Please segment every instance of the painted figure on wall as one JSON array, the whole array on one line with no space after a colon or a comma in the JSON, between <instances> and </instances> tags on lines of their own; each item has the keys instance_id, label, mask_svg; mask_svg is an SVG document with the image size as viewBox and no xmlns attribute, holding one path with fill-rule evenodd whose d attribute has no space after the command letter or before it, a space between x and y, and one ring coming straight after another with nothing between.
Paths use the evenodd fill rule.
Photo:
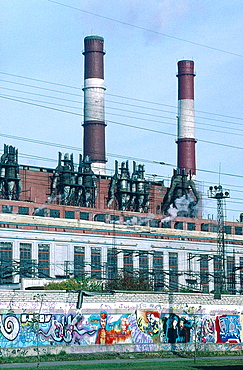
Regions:
<instances>
[{"instance_id":1,"label":"painted figure on wall","mask_svg":"<svg viewBox=\"0 0 243 370\"><path fill-rule=\"evenodd\" d=\"M213 317L211 317L207 315L202 320L202 331L201 338L202 342L207 343L205 342L210 342L214 343L215 341L215 330L214 321Z\"/></svg>"},{"instance_id":2,"label":"painted figure on wall","mask_svg":"<svg viewBox=\"0 0 243 370\"><path fill-rule=\"evenodd\" d=\"M154 315L156 314L149 312L146 315L148 322L148 326L147 331L148 329L148 334L149 334L153 337L158 336L159 332L159 318Z\"/></svg>"},{"instance_id":3,"label":"painted figure on wall","mask_svg":"<svg viewBox=\"0 0 243 370\"><path fill-rule=\"evenodd\" d=\"M127 316L122 316L117 319L119 320L113 321L108 323L108 316L107 312L101 312L100 315L99 323L99 327L97 331L97 335L95 343L98 344L110 344L124 342L131 342L131 333L129 320Z\"/></svg>"},{"instance_id":4,"label":"painted figure on wall","mask_svg":"<svg viewBox=\"0 0 243 370\"><path fill-rule=\"evenodd\" d=\"M131 331L129 325L130 325L129 322L128 318L124 316L123 315L120 319L118 324L116 328L115 329L116 342L118 343L121 342L131 342Z\"/></svg>"},{"instance_id":5,"label":"painted figure on wall","mask_svg":"<svg viewBox=\"0 0 243 370\"><path fill-rule=\"evenodd\" d=\"M91 314L84 315L80 313L58 314L45 313L40 315L33 312L18 314L0 314L0 348L21 347L35 346L38 339L41 345L58 345L62 344L71 345L107 345L123 343L145 344L160 343L191 343L195 335L194 323L196 323L196 341L204 343L242 343L242 337L241 339L242 328L240 320L240 315L223 315L215 316L211 314L195 316L188 314L179 315L174 313L166 313L159 311L150 311L141 309L128 314L112 314L102 311L98 314Z\"/></svg>"},{"instance_id":6,"label":"painted figure on wall","mask_svg":"<svg viewBox=\"0 0 243 370\"><path fill-rule=\"evenodd\" d=\"M167 342L170 343L176 343L179 335L179 316L178 316L174 314L170 314L169 318L167 318L166 323L166 332Z\"/></svg>"},{"instance_id":7,"label":"painted figure on wall","mask_svg":"<svg viewBox=\"0 0 243 370\"><path fill-rule=\"evenodd\" d=\"M137 311L137 323L140 330L149 335L152 339L154 343L156 343L160 342L160 316L159 312L155 311Z\"/></svg>"},{"instance_id":8,"label":"painted figure on wall","mask_svg":"<svg viewBox=\"0 0 243 370\"><path fill-rule=\"evenodd\" d=\"M191 331L193 324L191 319L191 321L186 319L187 318L181 317L179 323L179 332L178 341L176 342L186 343L190 342L191 332Z\"/></svg>"},{"instance_id":9,"label":"painted figure on wall","mask_svg":"<svg viewBox=\"0 0 243 370\"><path fill-rule=\"evenodd\" d=\"M107 313L103 312L100 315L100 327L97 332L97 337L95 343L98 344L107 344L110 342L109 338L109 334L107 328Z\"/></svg>"}]
</instances>

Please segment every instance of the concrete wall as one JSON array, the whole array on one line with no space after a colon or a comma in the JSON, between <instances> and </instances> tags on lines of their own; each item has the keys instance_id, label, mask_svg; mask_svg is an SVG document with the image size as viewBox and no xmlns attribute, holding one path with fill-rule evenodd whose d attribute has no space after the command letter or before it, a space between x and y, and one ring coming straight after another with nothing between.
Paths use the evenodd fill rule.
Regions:
<instances>
[{"instance_id":1,"label":"concrete wall","mask_svg":"<svg viewBox=\"0 0 243 370\"><path fill-rule=\"evenodd\" d=\"M39 353L57 353L61 350L68 352L145 351L170 350L194 350L196 341L198 350L211 350L242 349L243 333L242 329L243 319L243 296L222 296L222 300L215 300L212 294L155 293L135 292L116 292L108 294L94 293L81 294L77 292L45 291L0 291L0 356L29 355Z\"/></svg>"}]
</instances>

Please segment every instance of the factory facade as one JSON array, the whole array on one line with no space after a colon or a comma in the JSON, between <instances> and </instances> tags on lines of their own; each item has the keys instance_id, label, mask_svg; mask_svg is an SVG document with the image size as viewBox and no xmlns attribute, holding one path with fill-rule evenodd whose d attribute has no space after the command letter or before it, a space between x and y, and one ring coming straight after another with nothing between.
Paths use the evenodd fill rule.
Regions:
<instances>
[{"instance_id":1,"label":"factory facade","mask_svg":"<svg viewBox=\"0 0 243 370\"><path fill-rule=\"evenodd\" d=\"M1 230L0 253L0 287L20 289L32 287L27 284L42 285L43 279L61 279L82 276L87 276L104 282L114 280L118 274L122 274L142 276L145 281L149 282L151 289L158 291L191 291L208 293L217 291L222 285L222 270L224 290L232 294L241 293L243 288L243 256L242 252L243 232L243 222L232 223L225 222L222 233L216 221L201 219L201 197L195 185L196 169L196 141L194 135L194 61L178 61L178 110L177 167L171 179L171 184L168 189L162 181L146 178L144 165L133 162L131 168L128 162L116 162L113 176L106 175L104 93L104 57L103 38L98 36L87 36L84 41L84 92L83 153L78 159L74 159L72 154L58 154L56 168L47 168L27 166L18 163L18 150L10 145L5 145L0 162L0 224ZM224 251L222 261L222 242Z\"/></svg>"},{"instance_id":2,"label":"factory facade","mask_svg":"<svg viewBox=\"0 0 243 370\"><path fill-rule=\"evenodd\" d=\"M34 286L42 285L39 279L57 278L62 279L85 275L102 281L113 280L118 273L142 276L155 290L166 291L199 291L207 293L216 290L219 279L219 273L217 261L217 233L208 231L187 230L193 226L200 227L207 224L195 224L193 219L177 221L172 224L172 228L151 227L149 219L146 226L117 224L110 222L91 221L79 219L66 219L14 214L1 214L1 283L3 288L6 284L11 288L19 289L28 287L20 284L22 279L26 285L29 279ZM227 234L226 274L226 289L230 294L240 293L242 289L242 272L233 270L235 266L242 266L243 262L242 253L242 235ZM118 215L119 219L124 219L124 215ZM176 228L181 225L185 230ZM99 215L105 215L94 213L92 217ZM106 213L108 217L115 215Z\"/></svg>"}]
</instances>

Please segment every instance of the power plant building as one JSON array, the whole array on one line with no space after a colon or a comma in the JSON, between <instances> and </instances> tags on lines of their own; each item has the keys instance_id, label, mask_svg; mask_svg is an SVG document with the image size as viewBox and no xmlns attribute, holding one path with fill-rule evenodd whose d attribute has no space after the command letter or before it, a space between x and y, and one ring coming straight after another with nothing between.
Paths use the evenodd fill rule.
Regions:
<instances>
[{"instance_id":1,"label":"power plant building","mask_svg":"<svg viewBox=\"0 0 243 370\"><path fill-rule=\"evenodd\" d=\"M0 288L23 289L41 285L49 279L63 279L85 275L98 280L109 281L114 280L118 274L138 275L150 283L154 290L208 292L219 291L222 286L222 271L224 282L224 289L231 294L242 293L243 289L243 222L225 222L223 230L219 228L217 221L202 219L200 210L201 196L196 186L196 143L194 131L194 62L187 60L178 61L178 111L177 166L171 179L171 185L167 188L163 182L147 178L144 165L139 163L126 161L115 161L113 176L106 175L106 163L104 61L104 39L99 36L89 36L84 39L84 99L83 152L75 159L72 153L57 153L57 164L55 168L39 167L20 164L18 158L18 150L10 145L5 145L0 161L0 224L1 230L0 253ZM225 249L219 248L222 235Z\"/></svg>"}]
</instances>

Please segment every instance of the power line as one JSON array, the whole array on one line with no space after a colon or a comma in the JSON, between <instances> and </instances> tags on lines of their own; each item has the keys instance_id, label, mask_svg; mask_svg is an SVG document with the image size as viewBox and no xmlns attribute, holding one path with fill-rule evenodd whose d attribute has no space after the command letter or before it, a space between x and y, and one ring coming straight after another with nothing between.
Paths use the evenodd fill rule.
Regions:
<instances>
[{"instance_id":1,"label":"power line","mask_svg":"<svg viewBox=\"0 0 243 370\"><path fill-rule=\"evenodd\" d=\"M69 88L76 89L80 91L80 87L77 87L69 85L57 83L52 82L41 79L39 79L23 76L14 74L1 71L0 70L0 74L2 74L14 77L30 80L34 81L48 84L52 85L56 85L57 86Z\"/></svg>"},{"instance_id":2,"label":"power line","mask_svg":"<svg viewBox=\"0 0 243 370\"><path fill-rule=\"evenodd\" d=\"M34 139L23 137L5 134L0 133L0 137L4 137L16 140L24 141L42 145L53 146L53 147L62 148L78 151L82 150L80 149L82 148L73 146L65 145L61 145L57 143L50 142ZM121 158L131 160L140 161L146 163L163 165L175 168L177 166L174 164L168 163L152 160L131 157L131 156L122 155L116 154L108 153L106 154L110 157ZM210 170L202 169L197 169L198 172L202 172L210 174L219 174L217 173L219 172ZM243 178L243 175L239 175L221 172L221 175L239 178ZM30 155L30 157L34 157L32 156ZM28 156L27 154L24 155ZM42 157L39 158L42 159Z\"/></svg>"},{"instance_id":3,"label":"power line","mask_svg":"<svg viewBox=\"0 0 243 370\"><path fill-rule=\"evenodd\" d=\"M57 143L55 143L33 139L11 135L5 134L0 134L0 137L5 137L10 139L29 142L37 144L56 147L60 150L61 149L68 149L76 151L81 151L82 148L80 147L71 146L67 145L61 145ZM107 152L107 156L117 158L139 161L146 163L155 164L161 164L161 162L138 158L129 156L116 154L108 153ZM21 157L40 159L53 162L57 160L47 158L30 155L22 153L18 155ZM163 165L174 167L176 165L165 163L163 161ZM114 171L114 169L113 169L109 169L107 170ZM78 165L78 163L75 164Z\"/></svg>"},{"instance_id":4,"label":"power line","mask_svg":"<svg viewBox=\"0 0 243 370\"><path fill-rule=\"evenodd\" d=\"M170 105L161 103L144 100L112 94L106 92L106 96L110 96L115 97L122 99L135 101L137 102L150 104L160 106L171 107L169 108L177 109L177 106ZM28 87L44 90L55 92L68 95L72 95L77 96L82 98L81 94L74 94L63 91L45 88L32 85L24 84L16 82L5 80L0 80L9 83L23 86ZM81 91L81 88L76 87L68 85L60 84L43 80L29 78L24 76L16 75L9 74L4 72L0 72L0 74L5 74L15 76L20 78L32 80L49 84L66 87L74 89ZM195 110L193 111L209 115L218 116L222 117L235 119L239 120L243 120L243 118L239 117L224 115L217 113L207 112L205 111ZM141 109L157 110L156 108L146 107L139 105L139 106L126 103L117 102L107 100L105 101L112 102L118 104L122 104L126 105L139 107ZM241 125L240 123L236 123L207 117L196 116L196 117L204 119L217 121L221 122L230 123L237 125ZM67 100L62 98L53 97L54 99ZM35 94L30 92L25 92L27 94ZM164 111L170 113L175 113L170 111ZM12 91L18 91L17 89ZM44 94L39 96L45 96ZM162 111L159 108L158 111ZM76 102L81 102L79 101L73 101ZM38 93L34 95L39 95ZM23 92L21 89L20 92ZM53 96L46 96L51 97ZM8 88L3 88L6 89ZM73 100L68 100L71 101Z\"/></svg>"},{"instance_id":5,"label":"power line","mask_svg":"<svg viewBox=\"0 0 243 370\"><path fill-rule=\"evenodd\" d=\"M230 128L231 132L223 130L225 131L214 130L208 127L224 128L221 126L212 124L202 123L197 121L195 125L208 126L205 128L201 127L197 127L197 130L203 130L209 132L209 131L231 135L242 136L239 133L239 129L235 128ZM134 111L126 110L128 109L114 107L106 106L106 113L108 109L112 110L125 112L147 116L154 117L171 120L175 121L176 117L170 117L157 115L149 113ZM22 90L19 90L7 88L2 89L13 91L30 95L40 96L42 97L71 102L81 104L81 101L78 101L64 98L54 97L47 95L39 94L30 92L26 92ZM175 122L174 123L163 121L163 122L153 119L144 118L133 116L129 116L111 113L108 114L126 118L148 121L153 122L160 124L165 124L173 126L177 126ZM46 102L46 101L21 97L21 99L25 99L25 100L39 103L43 103L51 105L59 106L67 108L73 108L79 110L84 108L82 107L76 107L71 105L67 105L50 102L50 101ZM242 124L219 120L216 119L216 121L231 123L242 127ZM6 95L1 96L17 99L19 98L18 96ZM153 108L143 107L133 105L136 107L146 109L153 110ZM233 133L232 130L238 131L237 133ZM119 102L114 102L117 104L124 104ZM174 112L170 112L166 111L171 114ZM207 119L210 120L215 120L213 119ZM128 105L127 103L123 105ZM159 111L161 110L156 110Z\"/></svg>"},{"instance_id":6,"label":"power line","mask_svg":"<svg viewBox=\"0 0 243 370\"><path fill-rule=\"evenodd\" d=\"M22 86L29 87L37 89L44 90L48 91L55 92L59 93L64 94L75 96L79 96L80 98L80 94L77 94L65 92L64 91L51 89L38 86L35 86L27 84L16 82L14 82L6 80L0 79L1 82L6 82L12 84L16 84Z\"/></svg>"},{"instance_id":7,"label":"power line","mask_svg":"<svg viewBox=\"0 0 243 370\"><path fill-rule=\"evenodd\" d=\"M3 87L1 87L1 89L15 92L22 93L29 95L33 95L42 97L49 98L56 100L71 102L81 104L82 102L82 100L73 100L65 98L62 98L58 96L47 95L36 93L31 92L22 90L14 89Z\"/></svg>"},{"instance_id":8,"label":"power line","mask_svg":"<svg viewBox=\"0 0 243 370\"><path fill-rule=\"evenodd\" d=\"M174 127L176 124L168 122L163 121L163 122L152 119L137 117L128 116L119 114L109 113L111 115L132 119L144 121L149 122L153 122L162 125L166 124ZM56 106L60 106L66 108L72 108L80 110L84 108L78 107L56 103L46 102L42 100L33 99L27 98L23 98L23 97L20 99L25 99L25 101L37 102L38 103L43 103ZM237 136L243 136L243 134L235 133L226 131L222 131L205 128L197 128L200 130L205 130L208 132L214 132L232 135ZM4 97L9 98L18 99L18 96L4 95ZM113 109L117 111L118 110L129 112L129 111L122 109L116 108L112 108L108 107L108 109ZM152 115L149 113L141 113L135 112L135 114L137 113L139 114L151 116L155 116L156 115ZM174 120L175 122L175 118L165 117L161 116L157 116L155 117L159 117ZM215 126L216 127L220 127L216 125ZM210 125L210 126L214 126L214 125Z\"/></svg>"},{"instance_id":9,"label":"power line","mask_svg":"<svg viewBox=\"0 0 243 370\"><path fill-rule=\"evenodd\" d=\"M110 21L134 28L144 31L163 36L168 38L187 43L201 47L212 50L218 51L223 53L232 55L240 57L243 57L243 55L232 52L222 49L195 42L181 38L174 36L169 35L161 32L148 29L144 27L132 24L109 17L98 14L79 8L78 8L68 5L52 0L46 0L49 2L68 8L88 14L97 17Z\"/></svg>"},{"instance_id":10,"label":"power line","mask_svg":"<svg viewBox=\"0 0 243 370\"><path fill-rule=\"evenodd\" d=\"M17 102L34 106L59 112L73 115L81 117L83 117L83 114L55 108L39 104L23 101L24 100L10 98L2 95L0 95L0 98L9 100ZM154 133L157 133L169 136L171 136L175 137L175 134L164 132L157 130L145 127L136 126L136 125L127 124L110 120L106 121L114 124L123 126L137 129ZM243 148L241 147L232 145L209 141L208 140L198 139L198 141L209 144L214 145L216 145L230 148L234 149L238 149L242 150Z\"/></svg>"}]
</instances>

